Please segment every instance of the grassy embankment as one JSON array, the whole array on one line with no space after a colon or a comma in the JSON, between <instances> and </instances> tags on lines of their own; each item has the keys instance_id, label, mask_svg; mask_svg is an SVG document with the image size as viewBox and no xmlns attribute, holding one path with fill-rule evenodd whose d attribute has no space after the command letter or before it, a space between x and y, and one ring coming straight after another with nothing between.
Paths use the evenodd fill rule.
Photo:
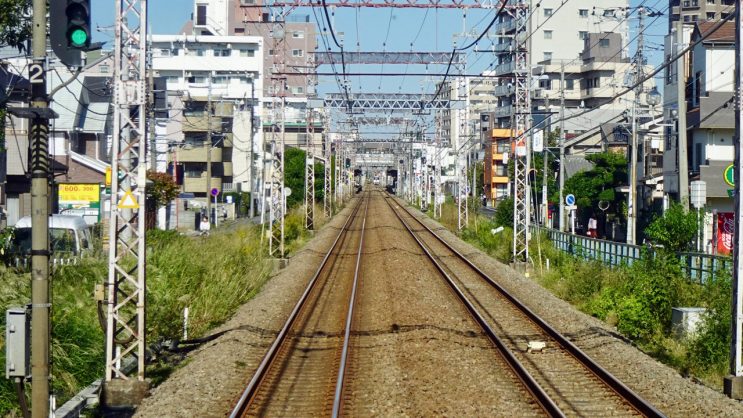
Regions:
<instances>
[{"instance_id":1,"label":"grassy embankment","mask_svg":"<svg viewBox=\"0 0 743 418\"><path fill-rule=\"evenodd\" d=\"M182 311L189 306L189 339L203 336L211 329L227 320L239 307L254 296L269 276L272 266L260 241L260 226L244 226L231 230L216 230L208 237L187 237L171 231L150 231L147 236L147 299L148 303L147 336L149 342L180 337L182 332ZM103 374L104 336L98 321L96 303L93 297L94 285L105 282L107 275L107 258L100 253L79 265L62 267L54 271L52 282L52 386L59 405ZM0 266L0 311L12 306L22 306L30 301L30 273L22 274ZM301 207L291 211L286 220L286 233L287 250L290 255L307 242L310 236L304 229ZM18 402L12 382L2 378L0 382L0 416L19 416ZM164 378L173 368L170 364L151 365L149 374L157 380ZM320 208L315 211L317 227L326 221ZM0 336L4 347L5 321L4 313L0 322ZM0 363L4 364L5 351L0 349Z\"/></svg>"},{"instance_id":2,"label":"grassy embankment","mask_svg":"<svg viewBox=\"0 0 743 418\"><path fill-rule=\"evenodd\" d=\"M731 283L730 272L720 271L714 282L702 284L692 282L683 272L680 264L673 255L659 253L654 257L646 257L630 266L610 268L597 261L587 261L556 249L544 235L536 234L530 243L530 257L533 262L533 278L557 296L569 302L585 313L603 320L632 341L642 350L676 369L684 375L696 378L713 387L721 390L722 378L727 372L729 355L731 312ZM470 224L458 236L505 263L510 262L513 231L509 227L495 235L490 231L498 226L495 220L471 213ZM680 340L671 337L671 307L690 307L704 307L708 309L701 331L692 337ZM440 222L453 232L457 227L457 207L451 200L443 205ZM551 261L547 270L547 259Z\"/></svg>"}]
</instances>

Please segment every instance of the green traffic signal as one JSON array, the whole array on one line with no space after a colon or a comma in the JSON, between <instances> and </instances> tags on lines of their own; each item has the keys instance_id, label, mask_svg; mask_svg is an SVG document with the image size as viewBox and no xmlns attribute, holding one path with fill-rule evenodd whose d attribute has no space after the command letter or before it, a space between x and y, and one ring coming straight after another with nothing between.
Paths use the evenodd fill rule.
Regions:
<instances>
[{"instance_id":1,"label":"green traffic signal","mask_svg":"<svg viewBox=\"0 0 743 418\"><path fill-rule=\"evenodd\" d=\"M87 45L88 35L86 31L80 28L75 28L70 32L69 39L71 44L76 47L83 47Z\"/></svg>"}]
</instances>

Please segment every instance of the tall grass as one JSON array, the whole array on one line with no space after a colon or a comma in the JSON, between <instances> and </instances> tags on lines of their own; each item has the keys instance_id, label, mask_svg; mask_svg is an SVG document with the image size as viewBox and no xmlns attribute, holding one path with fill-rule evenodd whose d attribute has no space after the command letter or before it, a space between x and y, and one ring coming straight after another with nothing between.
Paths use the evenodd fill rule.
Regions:
<instances>
[{"instance_id":1,"label":"tall grass","mask_svg":"<svg viewBox=\"0 0 743 418\"><path fill-rule=\"evenodd\" d=\"M147 338L151 342L161 339L179 338L181 334L183 309L189 307L189 337L199 337L226 320L258 291L270 275L272 263L267 259L265 246L261 246L260 227L252 226L229 231L216 230L208 237L187 237L171 231L150 231L147 236ZM52 282L52 388L60 404L103 374L104 336L97 318L97 307L93 295L95 285L105 281L107 274L107 263L101 252L97 257L87 258L80 265L62 267L54 271ZM0 266L0 311L12 306L23 306L30 302L30 276ZM18 403L12 382L0 378L0 416L19 415ZM301 227L299 232L287 246L293 251L306 240L307 235ZM5 315L0 320L0 337L4 346ZM4 363L4 347L0 352L0 363ZM300 215L292 214L289 222ZM316 212L322 218L321 210Z\"/></svg>"}]
</instances>

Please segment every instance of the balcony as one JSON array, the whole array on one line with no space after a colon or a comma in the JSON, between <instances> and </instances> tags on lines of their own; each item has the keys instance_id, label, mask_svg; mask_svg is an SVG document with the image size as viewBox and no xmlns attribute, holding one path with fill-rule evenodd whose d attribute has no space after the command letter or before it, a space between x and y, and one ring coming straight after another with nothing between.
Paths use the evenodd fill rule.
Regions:
<instances>
[{"instance_id":1,"label":"balcony","mask_svg":"<svg viewBox=\"0 0 743 418\"><path fill-rule=\"evenodd\" d=\"M187 144L186 146L177 148L176 151L176 160L179 162L207 162L207 151L208 149L206 145L189 147ZM218 147L213 147L211 150L211 160L214 162L218 162L222 160L222 149Z\"/></svg>"},{"instance_id":2,"label":"balcony","mask_svg":"<svg viewBox=\"0 0 743 418\"><path fill-rule=\"evenodd\" d=\"M509 117L512 115L513 111L513 106L508 105L510 106L503 106L496 108L495 112L494 113L496 118L500 118Z\"/></svg>"},{"instance_id":3,"label":"balcony","mask_svg":"<svg viewBox=\"0 0 743 418\"><path fill-rule=\"evenodd\" d=\"M183 191L186 193L202 193L206 194L207 184L207 178L205 173L200 177L185 177L183 181ZM218 188L221 193L222 182L222 178L218 177L212 177L211 182L211 188Z\"/></svg>"},{"instance_id":4,"label":"balcony","mask_svg":"<svg viewBox=\"0 0 743 418\"><path fill-rule=\"evenodd\" d=\"M513 88L508 86L509 85L501 85L494 88L494 95L497 96L509 96L513 94Z\"/></svg>"},{"instance_id":5,"label":"balcony","mask_svg":"<svg viewBox=\"0 0 743 418\"><path fill-rule=\"evenodd\" d=\"M517 26L517 20L512 18L505 20L505 22L497 23L494 30L495 33L507 33L515 31Z\"/></svg>"},{"instance_id":6,"label":"balcony","mask_svg":"<svg viewBox=\"0 0 743 418\"><path fill-rule=\"evenodd\" d=\"M183 128L182 128L184 132L207 132L209 124L209 117L205 114L196 114L186 115L184 114ZM216 120L213 116L211 120L213 129L219 125Z\"/></svg>"},{"instance_id":7,"label":"balcony","mask_svg":"<svg viewBox=\"0 0 743 418\"><path fill-rule=\"evenodd\" d=\"M497 66L496 66L494 71L496 76L500 76L514 73L515 67L515 63L513 62L509 62L507 63L501 64Z\"/></svg>"}]
</instances>

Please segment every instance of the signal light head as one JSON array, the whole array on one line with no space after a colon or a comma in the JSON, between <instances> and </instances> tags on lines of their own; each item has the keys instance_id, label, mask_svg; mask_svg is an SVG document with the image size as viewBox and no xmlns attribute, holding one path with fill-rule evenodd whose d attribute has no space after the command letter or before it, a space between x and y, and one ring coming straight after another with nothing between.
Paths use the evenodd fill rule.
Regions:
<instances>
[{"instance_id":1,"label":"signal light head","mask_svg":"<svg viewBox=\"0 0 743 418\"><path fill-rule=\"evenodd\" d=\"M69 30L68 36L68 40L71 46L80 48L84 47L88 45L89 37L87 31L79 27L74 27Z\"/></svg>"}]
</instances>

